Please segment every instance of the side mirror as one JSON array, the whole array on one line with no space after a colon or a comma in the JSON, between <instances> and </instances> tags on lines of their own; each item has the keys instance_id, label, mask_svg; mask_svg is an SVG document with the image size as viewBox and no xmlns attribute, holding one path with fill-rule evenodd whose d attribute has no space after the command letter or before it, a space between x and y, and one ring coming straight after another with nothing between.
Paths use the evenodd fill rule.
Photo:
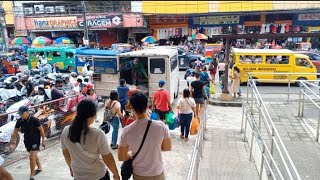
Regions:
<instances>
[{"instance_id":1,"label":"side mirror","mask_svg":"<svg viewBox=\"0 0 320 180\"><path fill-rule=\"evenodd\" d=\"M183 56L187 55L185 54L187 53L182 53Z\"/></svg>"}]
</instances>

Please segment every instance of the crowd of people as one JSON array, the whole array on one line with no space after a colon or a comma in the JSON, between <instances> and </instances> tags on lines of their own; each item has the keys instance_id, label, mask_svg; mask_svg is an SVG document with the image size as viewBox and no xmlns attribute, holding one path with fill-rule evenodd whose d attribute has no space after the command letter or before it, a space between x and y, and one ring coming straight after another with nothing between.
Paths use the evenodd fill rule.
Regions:
<instances>
[{"instance_id":1,"label":"crowd of people","mask_svg":"<svg viewBox=\"0 0 320 180\"><path fill-rule=\"evenodd\" d=\"M74 72L69 75L59 76L59 71L58 66L49 67L46 59L40 58L38 68L47 76L49 89L51 89L51 100L55 100L68 96L70 91L75 90L80 93L85 97L77 106L77 110L76 115L71 125L64 128L61 134L61 147L65 161L70 170L70 174L73 178L78 180L97 179L105 180L110 179L111 172L114 179L125 179L116 167L115 159L111 153L111 149L118 151L118 160L126 162L131 160L133 164L133 176L134 180L155 179L161 180L165 179L163 163L162 162L162 151L170 151L172 148L171 138L166 125L166 114L170 112L174 112L178 113L180 128L180 139L186 142L189 140L190 128L193 118L201 119L204 105L210 97L210 91L211 85L214 85L217 71L222 90L224 83L224 72L226 68L224 63L216 58L214 58L208 67L199 60L186 71L185 79L187 80L188 88L184 89L182 95L178 100L175 110L171 105L170 98L170 94L166 88L166 83L163 79L158 82L159 89L154 93L151 104L149 104L147 95L137 89L133 92L128 88L124 79L120 79L120 85L117 89L110 92L110 97L104 104L105 111L110 109L111 117L107 122L103 119L104 123L109 123L112 128L111 140L109 141L105 135L106 131L92 127L93 123L99 121L97 118L97 96L94 92L93 86L89 79L85 80L81 75L77 76ZM24 133L24 143L27 150L30 154L30 180L33 180L35 176L43 170L38 155L37 155L41 145L46 148L46 139L44 135L43 128L39 120L30 113L28 107L22 106L18 111L21 118L17 122L11 143L12 149L16 146L15 142L16 134L20 131ZM234 73L230 76L232 79L231 92L235 98L236 94L241 95L240 88L240 69L234 66ZM34 95L34 88L28 77L24 77L23 85L27 87L28 93L28 97ZM91 74L92 68L87 60L82 72L84 76ZM185 48L194 48L201 51L202 44L201 42L192 44L184 43ZM129 124L124 124L121 120L130 116L134 121ZM152 112L157 113L159 121L150 121ZM120 124L124 129L119 137L119 132ZM55 78L51 78L51 74L55 74Z\"/></svg>"}]
</instances>

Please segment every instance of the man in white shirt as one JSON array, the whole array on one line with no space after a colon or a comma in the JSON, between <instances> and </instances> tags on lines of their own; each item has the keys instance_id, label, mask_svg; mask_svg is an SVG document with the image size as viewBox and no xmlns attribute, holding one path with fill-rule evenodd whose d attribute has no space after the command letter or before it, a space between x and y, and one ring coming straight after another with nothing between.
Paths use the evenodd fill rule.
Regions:
<instances>
[{"instance_id":1,"label":"man in white shirt","mask_svg":"<svg viewBox=\"0 0 320 180\"><path fill-rule=\"evenodd\" d=\"M188 83L187 82L189 88L189 86L190 86L192 82L196 80L195 73L194 71L193 71L190 76L189 75L186 79Z\"/></svg>"}]
</instances>

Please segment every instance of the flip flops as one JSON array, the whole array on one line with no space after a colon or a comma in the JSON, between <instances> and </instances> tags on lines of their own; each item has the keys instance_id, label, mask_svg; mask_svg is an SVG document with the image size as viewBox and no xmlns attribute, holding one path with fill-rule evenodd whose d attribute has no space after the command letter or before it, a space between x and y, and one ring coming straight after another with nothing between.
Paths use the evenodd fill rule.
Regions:
<instances>
[{"instance_id":1,"label":"flip flops","mask_svg":"<svg viewBox=\"0 0 320 180\"><path fill-rule=\"evenodd\" d=\"M35 170L34 172L34 176L35 175L39 174L42 170Z\"/></svg>"}]
</instances>

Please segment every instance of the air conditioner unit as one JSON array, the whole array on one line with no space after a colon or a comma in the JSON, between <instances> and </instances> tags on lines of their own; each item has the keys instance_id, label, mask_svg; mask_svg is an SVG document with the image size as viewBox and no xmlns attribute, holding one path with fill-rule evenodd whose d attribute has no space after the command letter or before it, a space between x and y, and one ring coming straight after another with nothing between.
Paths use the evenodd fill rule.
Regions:
<instances>
[{"instance_id":1,"label":"air conditioner unit","mask_svg":"<svg viewBox=\"0 0 320 180\"><path fill-rule=\"evenodd\" d=\"M45 12L48 13L55 13L55 8L52 6L48 6L46 7L45 8Z\"/></svg>"},{"instance_id":2,"label":"air conditioner unit","mask_svg":"<svg viewBox=\"0 0 320 180\"><path fill-rule=\"evenodd\" d=\"M55 6L55 9L57 13L61 13L65 12L65 7L63 6Z\"/></svg>"},{"instance_id":3,"label":"air conditioner unit","mask_svg":"<svg viewBox=\"0 0 320 180\"><path fill-rule=\"evenodd\" d=\"M33 14L33 7L25 7L24 10L24 14L29 15L29 14Z\"/></svg>"},{"instance_id":4,"label":"air conditioner unit","mask_svg":"<svg viewBox=\"0 0 320 180\"><path fill-rule=\"evenodd\" d=\"M44 13L44 5L42 4L37 4L39 5L34 5L35 14L39 14Z\"/></svg>"}]
</instances>

